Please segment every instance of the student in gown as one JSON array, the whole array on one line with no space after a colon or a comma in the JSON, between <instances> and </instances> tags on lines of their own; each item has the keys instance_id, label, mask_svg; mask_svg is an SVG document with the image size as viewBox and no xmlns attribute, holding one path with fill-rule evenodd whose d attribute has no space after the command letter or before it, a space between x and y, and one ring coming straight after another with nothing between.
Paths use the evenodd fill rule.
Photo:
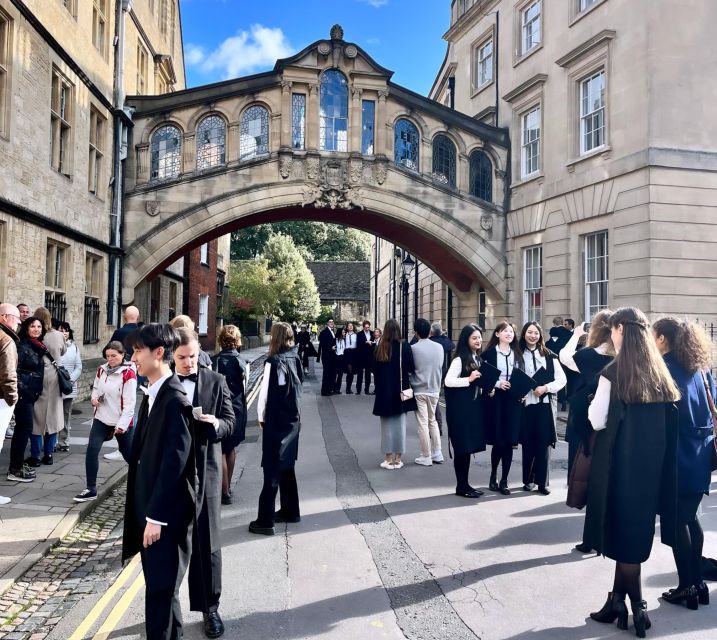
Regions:
<instances>
[{"instance_id":1,"label":"student in gown","mask_svg":"<svg viewBox=\"0 0 717 640\"><path fill-rule=\"evenodd\" d=\"M353 394L352 387L354 379L354 374L358 366L357 361L357 336L353 322L347 322L344 332L345 349L344 347L344 367L346 375L346 394Z\"/></svg>"},{"instance_id":2,"label":"student in gown","mask_svg":"<svg viewBox=\"0 0 717 640\"><path fill-rule=\"evenodd\" d=\"M659 350L682 395L679 404L677 538L673 551L679 578L678 586L663 594L663 600L673 604L684 604L690 609L697 610L698 604L709 605L709 591L703 580L701 562L704 535L698 517L699 508L703 495L709 493L714 440L713 425L707 389L714 400L715 388L710 371L712 363L712 345L703 327L697 324L668 317L655 322L652 329Z\"/></svg>"},{"instance_id":3,"label":"student in gown","mask_svg":"<svg viewBox=\"0 0 717 640\"><path fill-rule=\"evenodd\" d=\"M611 623L617 619L619 628L626 629L628 613L625 603L626 594L630 598L636 634L642 638L651 626L641 588L641 564L649 558L654 538L656 514L660 514L661 541L672 546L676 537L677 473L677 403L680 394L650 332L647 318L640 310L633 308L617 309L610 319L612 340L617 354L615 359L601 374L595 396L589 408L589 420L597 432L588 490L585 533L585 543L616 562L613 586L602 609L589 615L598 622Z\"/></svg>"},{"instance_id":4,"label":"student in gown","mask_svg":"<svg viewBox=\"0 0 717 640\"><path fill-rule=\"evenodd\" d=\"M336 378L335 362L336 360L336 332L333 318L329 318L325 327L319 335L319 348L317 354L317 362L321 362L323 367L321 391L321 396L328 396L333 395Z\"/></svg>"},{"instance_id":5,"label":"student in gown","mask_svg":"<svg viewBox=\"0 0 717 640\"><path fill-rule=\"evenodd\" d=\"M454 469L456 477L456 495L468 498L479 498L483 492L471 486L468 480L471 455L486 450L484 427L484 397L482 389L478 387L477 380L482 376L478 369L480 365L480 352L482 344L482 331L476 324L468 324L461 330L454 356L446 375L445 382L446 419L448 430L448 436L453 448Z\"/></svg>"},{"instance_id":6,"label":"student in gown","mask_svg":"<svg viewBox=\"0 0 717 640\"><path fill-rule=\"evenodd\" d=\"M343 327L336 328L335 349L335 359L334 363L335 379L333 393L339 395L342 393L341 389L346 363L346 357L345 353L346 347L345 331Z\"/></svg>"},{"instance_id":7,"label":"student in gown","mask_svg":"<svg viewBox=\"0 0 717 640\"><path fill-rule=\"evenodd\" d=\"M519 443L520 431L521 403L508 393L511 386L509 380L514 367L523 368L523 361L514 325L504 320L497 325L486 348L481 357L501 371L500 379L496 382L494 396L486 400L486 412L485 427L487 443L492 445L491 456L491 470L489 489L509 496L511 492L508 486L508 477L513 457L513 447ZM497 472L499 464L501 465L501 481L497 483Z\"/></svg>"},{"instance_id":8,"label":"student in gown","mask_svg":"<svg viewBox=\"0 0 717 640\"><path fill-rule=\"evenodd\" d=\"M567 380L556 355L546 347L541 326L535 322L528 322L523 327L519 344L523 356L524 370L532 378L541 367L547 371L546 383L529 392L524 400L522 411L523 415L521 428L523 491L530 491L537 485L539 493L548 496L550 450L557 442L556 424L557 412L557 393L566 386Z\"/></svg>"}]
</instances>

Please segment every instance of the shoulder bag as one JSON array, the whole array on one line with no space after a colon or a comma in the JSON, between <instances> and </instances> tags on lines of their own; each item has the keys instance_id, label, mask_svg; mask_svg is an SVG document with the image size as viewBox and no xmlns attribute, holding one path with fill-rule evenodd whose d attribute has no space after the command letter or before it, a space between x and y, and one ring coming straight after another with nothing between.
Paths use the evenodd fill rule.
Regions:
<instances>
[{"instance_id":1,"label":"shoulder bag","mask_svg":"<svg viewBox=\"0 0 717 640\"><path fill-rule=\"evenodd\" d=\"M68 395L72 393L74 384L72 382L70 374L65 367L55 361L47 350L44 355L45 355L49 358L57 373L60 392L61 395Z\"/></svg>"},{"instance_id":2,"label":"shoulder bag","mask_svg":"<svg viewBox=\"0 0 717 640\"><path fill-rule=\"evenodd\" d=\"M401 389L400 394L400 398L402 402L412 399L414 397L414 393L412 388L403 389L402 362L403 342L398 342L399 350L399 376L400 374L399 388Z\"/></svg>"},{"instance_id":3,"label":"shoulder bag","mask_svg":"<svg viewBox=\"0 0 717 640\"><path fill-rule=\"evenodd\" d=\"M717 409L715 406L710 387L704 371L701 371L701 374L705 390L712 419L714 436L713 441L711 469L713 471L717 470Z\"/></svg>"}]
</instances>

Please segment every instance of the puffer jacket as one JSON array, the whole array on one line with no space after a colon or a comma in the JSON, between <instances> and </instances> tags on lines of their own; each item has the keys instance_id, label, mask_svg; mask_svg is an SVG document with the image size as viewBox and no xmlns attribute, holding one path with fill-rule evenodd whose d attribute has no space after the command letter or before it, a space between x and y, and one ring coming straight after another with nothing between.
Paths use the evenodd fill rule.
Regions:
<instances>
[{"instance_id":1,"label":"puffer jacket","mask_svg":"<svg viewBox=\"0 0 717 640\"><path fill-rule=\"evenodd\" d=\"M17 378L17 346L19 339L15 332L4 325L0 323L0 399L4 400L9 406L13 406L18 401Z\"/></svg>"},{"instance_id":2,"label":"puffer jacket","mask_svg":"<svg viewBox=\"0 0 717 640\"><path fill-rule=\"evenodd\" d=\"M33 403L37 401L41 394L43 389L44 369L44 351L32 344L29 339L20 339L18 346L17 344L18 360L17 370L18 376L18 389L19 401Z\"/></svg>"}]
</instances>

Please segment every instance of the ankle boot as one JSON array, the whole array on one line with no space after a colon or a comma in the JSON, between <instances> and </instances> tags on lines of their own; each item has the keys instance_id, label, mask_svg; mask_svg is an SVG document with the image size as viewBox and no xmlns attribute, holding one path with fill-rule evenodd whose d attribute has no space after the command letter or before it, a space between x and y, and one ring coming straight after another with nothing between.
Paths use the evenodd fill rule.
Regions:
<instances>
[{"instance_id":1,"label":"ankle boot","mask_svg":"<svg viewBox=\"0 0 717 640\"><path fill-rule=\"evenodd\" d=\"M491 473L490 479L489 482L489 490L491 491L498 492L499 490L499 486L498 486L495 473Z\"/></svg>"},{"instance_id":2,"label":"ankle boot","mask_svg":"<svg viewBox=\"0 0 717 640\"><path fill-rule=\"evenodd\" d=\"M698 610L698 593L695 586L688 586L675 588L663 593L662 596L665 601L672 604L683 604L690 610Z\"/></svg>"},{"instance_id":3,"label":"ankle boot","mask_svg":"<svg viewBox=\"0 0 717 640\"><path fill-rule=\"evenodd\" d=\"M623 630L627 630L627 623L628 613L625 601L625 595L611 592L609 592L606 602L600 611L591 613L590 614L591 619L603 623L613 623L617 618L617 627Z\"/></svg>"},{"instance_id":4,"label":"ankle boot","mask_svg":"<svg viewBox=\"0 0 717 640\"><path fill-rule=\"evenodd\" d=\"M633 621L635 628L636 636L640 638L646 638L646 630L651 628L651 623L647 613L646 604L645 600L639 601L631 601L631 606L633 614Z\"/></svg>"},{"instance_id":5,"label":"ankle boot","mask_svg":"<svg viewBox=\"0 0 717 640\"><path fill-rule=\"evenodd\" d=\"M709 589L708 588L704 581L703 581L695 585L696 590L698 595L698 600L700 605L709 605L710 599Z\"/></svg>"}]
</instances>

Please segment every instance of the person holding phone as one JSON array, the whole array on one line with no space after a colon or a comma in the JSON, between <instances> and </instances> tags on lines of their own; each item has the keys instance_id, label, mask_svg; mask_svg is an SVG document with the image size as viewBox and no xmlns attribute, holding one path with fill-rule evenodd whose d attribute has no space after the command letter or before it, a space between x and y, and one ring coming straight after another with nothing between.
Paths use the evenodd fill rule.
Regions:
<instances>
[{"instance_id":1,"label":"person holding phone","mask_svg":"<svg viewBox=\"0 0 717 640\"><path fill-rule=\"evenodd\" d=\"M99 453L104 442L116 437L121 454L125 461L129 461L133 431L133 422L137 390L137 377L133 364L124 360L125 348L122 342L112 341L103 348L103 356L107 362L100 366L94 379L91 397L91 403L95 410L85 457L86 477L86 488L74 497L74 502L85 502L97 499L97 475L99 467Z\"/></svg>"}]
</instances>

